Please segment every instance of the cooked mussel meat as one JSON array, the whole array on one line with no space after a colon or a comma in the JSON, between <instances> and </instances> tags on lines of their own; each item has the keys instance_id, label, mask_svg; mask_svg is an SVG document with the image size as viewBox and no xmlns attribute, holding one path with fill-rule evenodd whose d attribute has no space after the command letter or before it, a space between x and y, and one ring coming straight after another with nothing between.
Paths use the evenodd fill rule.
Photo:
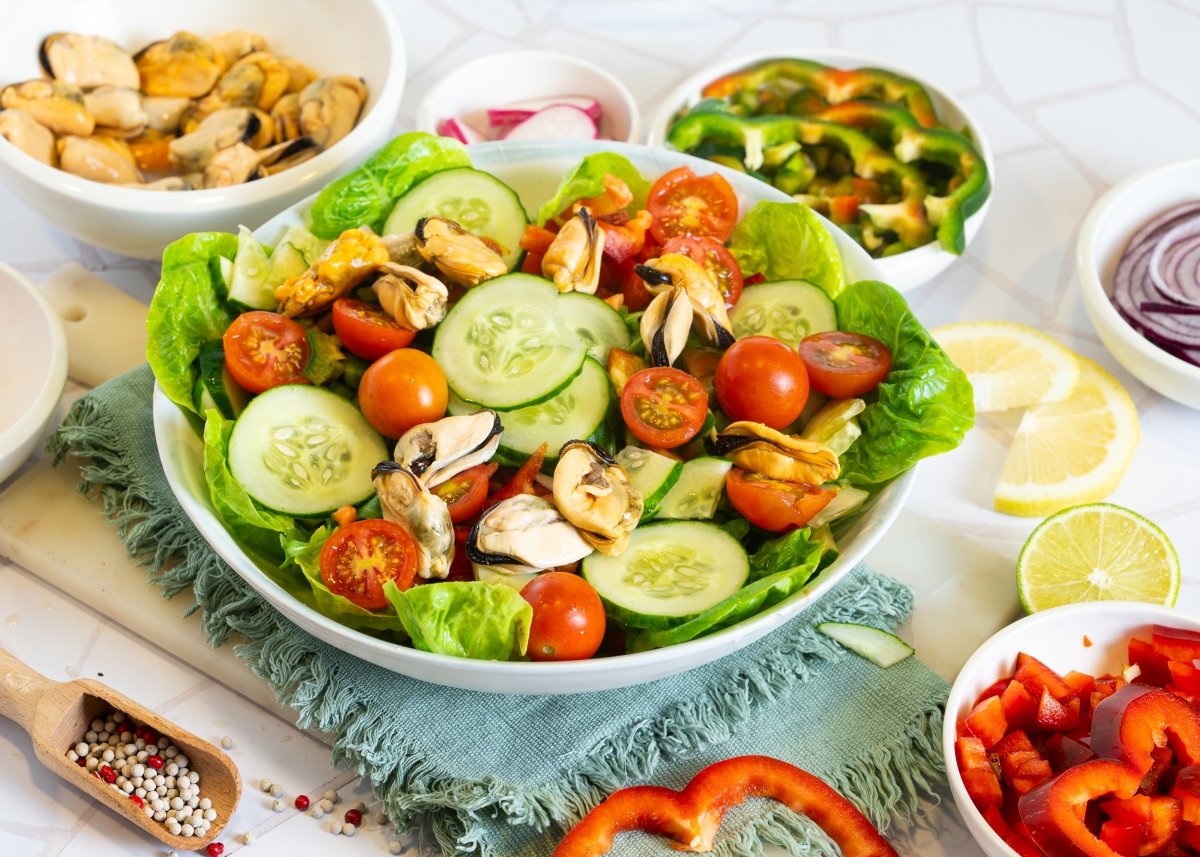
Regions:
<instances>
[{"instance_id":1,"label":"cooked mussel meat","mask_svg":"<svg viewBox=\"0 0 1200 857\"><path fill-rule=\"evenodd\" d=\"M142 176L134 156L127 143L122 139L102 136L82 137L67 135L57 140L59 165L62 170L98 182L118 184L142 182Z\"/></svg>"},{"instance_id":2,"label":"cooked mussel meat","mask_svg":"<svg viewBox=\"0 0 1200 857\"><path fill-rule=\"evenodd\" d=\"M683 350L686 345L693 318L693 307L682 285L668 290L662 291L654 297L644 311L639 322L639 331L651 365L656 366L671 366Z\"/></svg>"},{"instance_id":3,"label":"cooked mussel meat","mask_svg":"<svg viewBox=\"0 0 1200 857\"><path fill-rule=\"evenodd\" d=\"M345 231L327 246L315 263L306 271L287 280L276 289L275 298L278 311L288 317L311 315L325 308L357 286L390 259L387 248L379 237L367 226Z\"/></svg>"},{"instance_id":4,"label":"cooked mussel meat","mask_svg":"<svg viewBox=\"0 0 1200 857\"><path fill-rule=\"evenodd\" d=\"M469 287L484 281L507 273L508 267L502 255L482 239L464 229L454 221L440 217L426 217L417 222L414 232L420 254L428 262L432 263L450 280L462 286Z\"/></svg>"},{"instance_id":5,"label":"cooked mussel meat","mask_svg":"<svg viewBox=\"0 0 1200 857\"><path fill-rule=\"evenodd\" d=\"M269 112L286 90L290 77L290 71L272 54L265 51L256 51L240 58L225 71L217 82L211 95L228 105L254 107Z\"/></svg>"},{"instance_id":6,"label":"cooked mussel meat","mask_svg":"<svg viewBox=\"0 0 1200 857\"><path fill-rule=\"evenodd\" d=\"M621 554L628 547L629 536L640 520L645 505L640 492L630 484L628 474L602 446L583 440L571 440L562 446L553 476L553 493L555 504L564 517L578 529L585 540L603 554L611 556Z\"/></svg>"},{"instance_id":7,"label":"cooked mussel meat","mask_svg":"<svg viewBox=\"0 0 1200 857\"><path fill-rule=\"evenodd\" d=\"M231 66L244 56L255 52L268 50L268 43L264 36L246 30L233 30L220 33L208 40L220 57L220 61L223 68L227 68Z\"/></svg>"},{"instance_id":8,"label":"cooked mussel meat","mask_svg":"<svg viewBox=\"0 0 1200 857\"><path fill-rule=\"evenodd\" d=\"M543 257L541 269L543 274L554 282L561 293L572 291L595 294L599 281L605 234L587 209L582 207L576 215L567 220L550 244Z\"/></svg>"},{"instance_id":9,"label":"cooked mussel meat","mask_svg":"<svg viewBox=\"0 0 1200 857\"><path fill-rule=\"evenodd\" d=\"M475 413L445 417L434 422L416 425L399 438L394 451L394 459L408 468L428 486L433 487L478 464L488 461L496 453L503 428L498 415L492 410L481 410Z\"/></svg>"},{"instance_id":10,"label":"cooked mussel meat","mask_svg":"<svg viewBox=\"0 0 1200 857\"><path fill-rule=\"evenodd\" d=\"M448 288L440 280L413 267L387 262L380 268L381 276L371 285L383 310L401 325L412 330L422 330L430 328L439 323L448 312L449 296Z\"/></svg>"},{"instance_id":11,"label":"cooked mussel meat","mask_svg":"<svg viewBox=\"0 0 1200 857\"><path fill-rule=\"evenodd\" d=\"M520 494L499 502L483 513L470 532L466 545L467 556L474 563L490 566L507 573L520 573L555 568L576 562L590 554L593 549L575 526L570 523L550 501L532 494Z\"/></svg>"},{"instance_id":12,"label":"cooked mussel meat","mask_svg":"<svg viewBox=\"0 0 1200 857\"><path fill-rule=\"evenodd\" d=\"M258 110L247 108L224 108L213 113L203 120L195 130L177 138L170 143L171 158L182 172L203 171L219 151L239 143L245 143L252 148L262 148L270 142L273 136L270 117Z\"/></svg>"},{"instance_id":13,"label":"cooked mussel meat","mask_svg":"<svg viewBox=\"0 0 1200 857\"><path fill-rule=\"evenodd\" d=\"M93 133L95 122L85 105L82 89L74 85L54 80L36 79L8 86L0 94L0 106L7 109L20 109L25 111L42 125L58 134L86 137Z\"/></svg>"},{"instance_id":14,"label":"cooked mussel meat","mask_svg":"<svg viewBox=\"0 0 1200 857\"><path fill-rule=\"evenodd\" d=\"M28 112L18 109L5 109L0 112L0 136L26 153L51 166L57 166L57 151L53 132L38 122Z\"/></svg>"},{"instance_id":15,"label":"cooked mussel meat","mask_svg":"<svg viewBox=\"0 0 1200 857\"><path fill-rule=\"evenodd\" d=\"M384 519L406 528L417 543L418 550L417 573L422 579L443 579L448 576L454 553L454 530L447 504L439 497L431 492L409 469L394 461L379 463L371 472Z\"/></svg>"},{"instance_id":16,"label":"cooked mussel meat","mask_svg":"<svg viewBox=\"0 0 1200 857\"><path fill-rule=\"evenodd\" d=\"M140 77L142 90L146 95L197 98L210 93L225 67L223 58L210 42L190 32L178 31L168 39L150 44L134 57Z\"/></svg>"},{"instance_id":17,"label":"cooked mussel meat","mask_svg":"<svg viewBox=\"0 0 1200 857\"><path fill-rule=\"evenodd\" d=\"M84 94L84 103L94 120L97 132L111 136L132 137L139 135L146 129L149 118L138 92L131 88L108 86L101 86Z\"/></svg>"},{"instance_id":18,"label":"cooked mussel meat","mask_svg":"<svg viewBox=\"0 0 1200 857\"><path fill-rule=\"evenodd\" d=\"M355 125L366 101L367 93L365 85L359 78L347 75L318 78L305 86L300 93L299 123L302 134L314 139L322 149L327 149L346 136Z\"/></svg>"},{"instance_id":19,"label":"cooked mussel meat","mask_svg":"<svg viewBox=\"0 0 1200 857\"><path fill-rule=\"evenodd\" d=\"M727 348L734 340L723 294L715 281L704 267L686 255L678 253L668 253L635 267L636 273L646 282L648 290L653 293L675 287L683 287L691 303L695 325L700 333L712 344L720 348Z\"/></svg>"},{"instance_id":20,"label":"cooked mussel meat","mask_svg":"<svg viewBox=\"0 0 1200 857\"><path fill-rule=\"evenodd\" d=\"M140 83L138 70L132 57L122 48L110 40L98 36L60 32L47 35L40 44L39 59L43 69L49 77L85 89L106 86L137 89Z\"/></svg>"},{"instance_id":21,"label":"cooked mussel meat","mask_svg":"<svg viewBox=\"0 0 1200 857\"><path fill-rule=\"evenodd\" d=\"M716 450L742 469L781 481L819 485L837 478L841 469L836 454L824 443L786 434L759 423L747 421L730 423L716 438Z\"/></svg>"}]
</instances>

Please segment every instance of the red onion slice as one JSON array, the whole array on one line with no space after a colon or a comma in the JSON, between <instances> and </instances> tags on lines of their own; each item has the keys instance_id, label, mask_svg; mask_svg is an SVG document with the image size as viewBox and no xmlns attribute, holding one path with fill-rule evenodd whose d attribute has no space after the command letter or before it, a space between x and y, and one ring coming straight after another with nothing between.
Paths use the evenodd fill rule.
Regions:
<instances>
[{"instance_id":1,"label":"red onion slice","mask_svg":"<svg viewBox=\"0 0 1200 857\"><path fill-rule=\"evenodd\" d=\"M1184 304L1200 306L1200 216L1195 216L1175 225L1157 238L1149 262L1149 277L1160 292L1167 297Z\"/></svg>"}]
</instances>

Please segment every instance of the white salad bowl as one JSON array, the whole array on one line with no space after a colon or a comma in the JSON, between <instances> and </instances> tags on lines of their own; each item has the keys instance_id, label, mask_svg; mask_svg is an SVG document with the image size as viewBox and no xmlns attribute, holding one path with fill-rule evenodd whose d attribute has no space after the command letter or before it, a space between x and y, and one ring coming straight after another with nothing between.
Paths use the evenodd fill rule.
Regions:
<instances>
[{"instance_id":1,"label":"white salad bowl","mask_svg":"<svg viewBox=\"0 0 1200 857\"><path fill-rule=\"evenodd\" d=\"M1154 623L1200 631L1200 619L1172 608L1139 602L1101 601L1057 607L1030 615L1000 630L981 645L966 662L954 682L947 701L943 731L943 753L951 792L965 825L987 857L1017 857L1017 852L1010 848L977 811L958 772L955 750L957 720L968 714L980 693L998 680L1014 675L1018 651L1030 654L1060 674L1075 670L1093 675L1118 672L1127 661L1127 643L1132 636L1148 640Z\"/></svg>"},{"instance_id":2,"label":"white salad bowl","mask_svg":"<svg viewBox=\"0 0 1200 857\"><path fill-rule=\"evenodd\" d=\"M1133 234L1156 215L1183 203L1200 200L1200 159L1192 159L1148 170L1128 178L1108 191L1093 205L1082 226L1076 249L1076 263L1084 308L1104 345L1127 370L1142 382L1163 395L1191 408L1200 409L1200 369L1153 344L1127 322L1112 302L1113 277L1123 252Z\"/></svg>"},{"instance_id":3,"label":"white salad bowl","mask_svg":"<svg viewBox=\"0 0 1200 857\"><path fill-rule=\"evenodd\" d=\"M0 139L0 182L58 228L76 238L127 256L158 260L167 244L186 233L211 230L235 231L239 225L257 226L284 208L312 194L354 166L391 136L404 88L407 54L399 25L385 0L346 0L336 4L315 0L293 0L285 5L265 0L209 0L185 4L134 0L70 0L64 3L24 3L4 20L4 51L0 53L0 87L43 76L38 63L38 46L47 34L64 31L103 36L132 51L184 29L205 37L240 28L264 35L272 52L299 59L321 75L349 74L364 79L369 97L356 126L347 136L306 162L263 179L225 188L179 192L159 192L102 184L50 167Z\"/></svg>"},{"instance_id":4,"label":"white salad bowl","mask_svg":"<svg viewBox=\"0 0 1200 857\"><path fill-rule=\"evenodd\" d=\"M907 69L875 57L830 48L812 48L784 54L773 52L743 56L711 66L687 79L663 100L649 127L649 145L667 147L666 137L678 112L699 103L703 86L719 77L775 59L806 59L841 68L880 68L915 80L927 90L938 114L950 128L968 132L986 165L992 189L980 208L969 217L965 224L965 243L969 244L979 232L988 211L994 190L996 173L993 153L980 125L960 102L946 90ZM956 261L959 257L943 249L934 241L924 246L888 257L874 260L881 273L881 279L901 292L908 292L930 281Z\"/></svg>"},{"instance_id":5,"label":"white salad bowl","mask_svg":"<svg viewBox=\"0 0 1200 857\"><path fill-rule=\"evenodd\" d=\"M740 649L785 624L817 600L857 565L893 522L913 483L912 469L871 499L869 508L840 542L841 555L801 592L750 619L722 631L678 645L640 653L567 662L500 662L466 659L424 652L352 630L300 602L272 577L271 569L258 566L225 528L212 508L202 468L202 444L194 419L155 388L154 419L158 448L166 476L181 506L211 545L244 580L293 622L329 644L388 669L429 682L480 691L519 694L561 694L604 690L637 684L692 669ZM628 144L539 142L514 144L500 142L469 147L474 166L492 173L515 189L527 210L533 211L552 195L563 175L586 154L609 150L624 155L646 176L655 177L684 164L701 173L723 172L736 190L743 210L760 200L789 201L789 197L763 183L690 156ZM842 255L847 281L879 277L877 267L864 251L832 225L827 225ZM255 233L261 241L272 242L290 225L304 223L311 199L280 213Z\"/></svg>"}]
</instances>

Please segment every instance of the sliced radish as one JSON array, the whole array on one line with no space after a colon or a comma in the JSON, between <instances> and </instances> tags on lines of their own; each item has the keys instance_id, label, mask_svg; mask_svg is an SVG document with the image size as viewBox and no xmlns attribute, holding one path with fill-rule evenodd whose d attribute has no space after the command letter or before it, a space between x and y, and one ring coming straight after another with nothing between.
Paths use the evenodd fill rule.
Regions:
<instances>
[{"instance_id":1,"label":"sliced radish","mask_svg":"<svg viewBox=\"0 0 1200 857\"><path fill-rule=\"evenodd\" d=\"M440 121L436 127L437 133L442 136L454 138L465 144L469 144L483 142L485 138L465 123L451 117Z\"/></svg>"},{"instance_id":2,"label":"sliced radish","mask_svg":"<svg viewBox=\"0 0 1200 857\"><path fill-rule=\"evenodd\" d=\"M502 135L503 140L565 139L595 139L599 136L597 123L583 110L574 106L556 104L538 111L531 116Z\"/></svg>"},{"instance_id":3,"label":"sliced radish","mask_svg":"<svg viewBox=\"0 0 1200 857\"><path fill-rule=\"evenodd\" d=\"M564 95L520 101L487 111L489 124L494 127L507 128L529 119L533 114L552 106L561 105L572 106L584 111L593 120L598 123L601 119L602 109L600 102L592 97Z\"/></svg>"}]
</instances>

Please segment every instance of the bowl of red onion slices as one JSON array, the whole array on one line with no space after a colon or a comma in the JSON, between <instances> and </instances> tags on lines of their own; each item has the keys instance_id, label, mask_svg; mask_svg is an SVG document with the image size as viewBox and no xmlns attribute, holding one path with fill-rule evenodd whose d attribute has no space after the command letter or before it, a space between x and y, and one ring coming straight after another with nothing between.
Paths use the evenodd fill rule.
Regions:
<instances>
[{"instance_id":1,"label":"bowl of red onion slices","mask_svg":"<svg viewBox=\"0 0 1200 857\"><path fill-rule=\"evenodd\" d=\"M1189 407L1200 409L1200 159L1175 163L1138 174L1111 189L1093 206L1083 225L1078 242L1076 259L1084 307L1103 344L1130 373L1154 390Z\"/></svg>"}]
</instances>

